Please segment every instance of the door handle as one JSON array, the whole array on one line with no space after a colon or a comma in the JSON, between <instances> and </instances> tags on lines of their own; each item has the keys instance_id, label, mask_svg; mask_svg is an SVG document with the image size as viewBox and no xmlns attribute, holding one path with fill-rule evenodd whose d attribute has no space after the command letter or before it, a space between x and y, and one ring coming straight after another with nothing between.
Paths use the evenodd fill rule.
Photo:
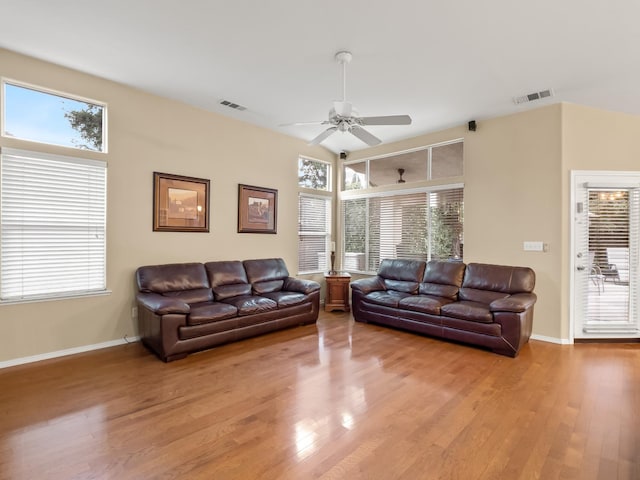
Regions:
<instances>
[{"instance_id":1,"label":"door handle","mask_svg":"<svg viewBox=\"0 0 640 480\"><path fill-rule=\"evenodd\" d=\"M578 265L577 270L582 271L586 269L586 267L584 266L579 266Z\"/></svg>"}]
</instances>

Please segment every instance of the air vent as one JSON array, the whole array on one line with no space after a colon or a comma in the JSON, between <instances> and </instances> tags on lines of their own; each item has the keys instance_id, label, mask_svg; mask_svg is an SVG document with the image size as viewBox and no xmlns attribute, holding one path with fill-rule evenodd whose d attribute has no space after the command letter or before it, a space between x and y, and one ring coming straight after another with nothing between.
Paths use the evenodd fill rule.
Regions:
<instances>
[{"instance_id":1,"label":"air vent","mask_svg":"<svg viewBox=\"0 0 640 480\"><path fill-rule=\"evenodd\" d=\"M546 98L553 96L553 89L548 89L537 92L534 92L529 94L513 98L514 104L520 104L538 100Z\"/></svg>"},{"instance_id":2,"label":"air vent","mask_svg":"<svg viewBox=\"0 0 640 480\"><path fill-rule=\"evenodd\" d=\"M243 111L247 109L247 108L243 106L226 100L222 100L221 102L220 100L220 104L236 110Z\"/></svg>"}]
</instances>

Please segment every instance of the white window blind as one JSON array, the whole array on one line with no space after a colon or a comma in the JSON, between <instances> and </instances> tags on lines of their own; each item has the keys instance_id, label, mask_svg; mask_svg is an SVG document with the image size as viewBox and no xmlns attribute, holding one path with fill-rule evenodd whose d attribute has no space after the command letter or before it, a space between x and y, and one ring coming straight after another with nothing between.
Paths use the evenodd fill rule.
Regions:
<instances>
[{"instance_id":1,"label":"white window blind","mask_svg":"<svg viewBox=\"0 0 640 480\"><path fill-rule=\"evenodd\" d=\"M344 270L376 272L382 259L395 258L420 259L424 260L437 259L461 259L463 242L463 187L450 189L393 195L385 194L343 200L343 228L345 240L343 263Z\"/></svg>"},{"instance_id":2,"label":"white window blind","mask_svg":"<svg viewBox=\"0 0 640 480\"><path fill-rule=\"evenodd\" d=\"M328 269L329 261L328 245L331 231L331 200L327 197L316 196L300 193L299 197L298 238L298 273L320 272Z\"/></svg>"},{"instance_id":3,"label":"white window blind","mask_svg":"<svg viewBox=\"0 0 640 480\"><path fill-rule=\"evenodd\" d=\"M106 162L78 159L3 148L1 155L0 184L0 300L13 301L83 294L106 290Z\"/></svg>"},{"instance_id":4,"label":"white window blind","mask_svg":"<svg viewBox=\"0 0 640 480\"><path fill-rule=\"evenodd\" d=\"M636 188L588 187L585 191L586 198L581 199L588 208L589 229L585 229L581 243L583 251L589 251L588 267L590 274L583 279L587 284L584 289L588 294L586 300L586 317L583 321L585 333L634 333L638 331L637 309L638 289L638 276L640 225L640 190Z\"/></svg>"}]
</instances>

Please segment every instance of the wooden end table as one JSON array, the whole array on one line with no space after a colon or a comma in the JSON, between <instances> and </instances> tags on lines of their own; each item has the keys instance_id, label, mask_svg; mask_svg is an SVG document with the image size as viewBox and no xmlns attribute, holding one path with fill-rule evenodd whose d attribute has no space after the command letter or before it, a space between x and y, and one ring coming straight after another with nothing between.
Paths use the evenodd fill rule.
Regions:
<instances>
[{"instance_id":1,"label":"wooden end table","mask_svg":"<svg viewBox=\"0 0 640 480\"><path fill-rule=\"evenodd\" d=\"M342 310L346 312L350 311L349 287L351 276L348 272L328 272L324 274L327 286L325 300L325 311Z\"/></svg>"}]
</instances>

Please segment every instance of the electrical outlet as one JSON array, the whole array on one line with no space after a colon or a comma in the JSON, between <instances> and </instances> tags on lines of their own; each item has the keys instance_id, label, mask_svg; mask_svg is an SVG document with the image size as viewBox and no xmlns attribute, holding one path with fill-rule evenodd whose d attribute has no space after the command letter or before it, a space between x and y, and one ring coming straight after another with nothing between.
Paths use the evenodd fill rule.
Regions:
<instances>
[{"instance_id":1,"label":"electrical outlet","mask_svg":"<svg viewBox=\"0 0 640 480\"><path fill-rule=\"evenodd\" d=\"M136 320L138 315L138 308L136 307L132 307L131 312L131 318L134 320Z\"/></svg>"}]
</instances>

